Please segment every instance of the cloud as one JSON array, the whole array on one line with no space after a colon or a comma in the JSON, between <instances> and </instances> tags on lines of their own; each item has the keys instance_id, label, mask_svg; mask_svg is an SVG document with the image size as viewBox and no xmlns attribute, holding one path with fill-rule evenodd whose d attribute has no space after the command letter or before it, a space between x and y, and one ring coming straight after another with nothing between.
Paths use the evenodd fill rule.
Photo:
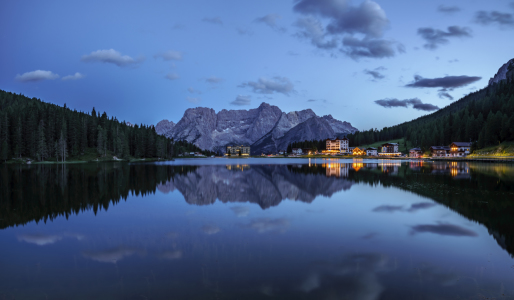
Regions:
<instances>
[{"instance_id":1,"label":"cloud","mask_svg":"<svg viewBox=\"0 0 514 300\"><path fill-rule=\"evenodd\" d=\"M445 92L439 92L438 94L439 98L443 99L444 98L448 99L449 100L454 100L453 95L452 97L449 93Z\"/></svg>"},{"instance_id":2,"label":"cloud","mask_svg":"<svg viewBox=\"0 0 514 300\"><path fill-rule=\"evenodd\" d=\"M514 2L510 2L509 5L513 10L514 8Z\"/></svg>"},{"instance_id":3,"label":"cloud","mask_svg":"<svg viewBox=\"0 0 514 300\"><path fill-rule=\"evenodd\" d=\"M495 11L485 12L487 11L478 11L475 15L475 22L482 25L486 25L495 24L495 23L501 26L513 26L514 24L514 19L512 14Z\"/></svg>"},{"instance_id":4,"label":"cloud","mask_svg":"<svg viewBox=\"0 0 514 300\"><path fill-rule=\"evenodd\" d=\"M251 87L254 93L266 94L281 93L288 96L292 92L294 92L294 86L288 78L284 77L278 77L278 76L271 79L264 78L260 77L256 83L251 81L243 83L238 87Z\"/></svg>"},{"instance_id":5,"label":"cloud","mask_svg":"<svg viewBox=\"0 0 514 300\"><path fill-rule=\"evenodd\" d=\"M314 102L318 101L314 99L311 99L307 100L307 102Z\"/></svg>"},{"instance_id":6,"label":"cloud","mask_svg":"<svg viewBox=\"0 0 514 300\"><path fill-rule=\"evenodd\" d=\"M431 208L437 205L435 203L427 202L421 202L419 203L415 203L410 206L410 208L406 211L410 212L414 212L418 210L427 209Z\"/></svg>"},{"instance_id":7,"label":"cloud","mask_svg":"<svg viewBox=\"0 0 514 300\"><path fill-rule=\"evenodd\" d=\"M365 74L370 75L373 77L373 81L377 81L385 78L385 75L384 75L380 72L385 70L387 69L383 67L379 67L372 70L367 70L367 69L363 71L364 73Z\"/></svg>"},{"instance_id":8,"label":"cloud","mask_svg":"<svg viewBox=\"0 0 514 300\"><path fill-rule=\"evenodd\" d=\"M189 93L194 94L202 94L202 92L194 89L195 88L190 87L187 89Z\"/></svg>"},{"instance_id":9,"label":"cloud","mask_svg":"<svg viewBox=\"0 0 514 300\"><path fill-rule=\"evenodd\" d=\"M403 45L398 43L394 41L381 39L368 39L364 38L362 40L349 36L343 38L343 47L340 51L346 54L352 58L357 60L360 58L386 58L395 56L396 52L405 52Z\"/></svg>"},{"instance_id":10,"label":"cloud","mask_svg":"<svg viewBox=\"0 0 514 300\"><path fill-rule=\"evenodd\" d=\"M212 76L204 80L208 83L215 84L219 83L223 81L223 79L218 77Z\"/></svg>"},{"instance_id":11,"label":"cloud","mask_svg":"<svg viewBox=\"0 0 514 300\"><path fill-rule=\"evenodd\" d=\"M201 100L201 98L197 97L186 97L186 100L191 103L199 103Z\"/></svg>"},{"instance_id":12,"label":"cloud","mask_svg":"<svg viewBox=\"0 0 514 300\"><path fill-rule=\"evenodd\" d=\"M297 56L300 54L294 51L288 51L286 54L290 56Z\"/></svg>"},{"instance_id":13,"label":"cloud","mask_svg":"<svg viewBox=\"0 0 514 300\"><path fill-rule=\"evenodd\" d=\"M181 52L177 51L175 51L169 50L171 51L162 52L154 55L153 57L156 59L160 58L164 60L165 61L169 61L174 60L178 61L182 60L183 56Z\"/></svg>"},{"instance_id":14,"label":"cloud","mask_svg":"<svg viewBox=\"0 0 514 300\"><path fill-rule=\"evenodd\" d=\"M268 14L268 15L255 19L254 22L261 23L265 24L274 30L278 32L284 32L287 30L283 27L278 26L277 21L277 20L281 19L281 16L277 14Z\"/></svg>"},{"instance_id":15,"label":"cloud","mask_svg":"<svg viewBox=\"0 0 514 300\"><path fill-rule=\"evenodd\" d=\"M253 35L253 31L247 28L243 28L240 27L236 28L236 32L240 35L246 35L251 36Z\"/></svg>"},{"instance_id":16,"label":"cloud","mask_svg":"<svg viewBox=\"0 0 514 300\"><path fill-rule=\"evenodd\" d=\"M437 9L437 11L445 14L452 14L461 11L460 7L456 6L453 6L439 5Z\"/></svg>"},{"instance_id":17,"label":"cloud","mask_svg":"<svg viewBox=\"0 0 514 300\"><path fill-rule=\"evenodd\" d=\"M402 206L383 205L377 207L372 210L374 212L386 212L390 213L398 211L402 211L403 210L403 206Z\"/></svg>"},{"instance_id":18,"label":"cloud","mask_svg":"<svg viewBox=\"0 0 514 300\"><path fill-rule=\"evenodd\" d=\"M251 101L250 96L238 95L234 101L230 102L231 105L241 106L250 105Z\"/></svg>"},{"instance_id":19,"label":"cloud","mask_svg":"<svg viewBox=\"0 0 514 300\"><path fill-rule=\"evenodd\" d=\"M460 75L462 76L447 76L440 78L434 78L432 79L424 78L418 75L414 76L415 80L414 82L406 85L406 87L425 88L445 88L452 89L462 87L470 84L480 80L482 77Z\"/></svg>"},{"instance_id":20,"label":"cloud","mask_svg":"<svg viewBox=\"0 0 514 300\"><path fill-rule=\"evenodd\" d=\"M255 219L251 221L247 224L242 227L254 229L259 233L272 232L283 233L288 229L289 225L289 220L282 218L274 219L264 218L259 219Z\"/></svg>"},{"instance_id":21,"label":"cloud","mask_svg":"<svg viewBox=\"0 0 514 300\"><path fill-rule=\"evenodd\" d=\"M438 48L441 45L447 44L449 42L449 38L453 38L458 37L458 38L467 37L471 37L471 29L465 27L453 26L449 26L447 31L445 31L428 27L419 28L417 32L426 42L423 46L427 49L433 50Z\"/></svg>"},{"instance_id":22,"label":"cloud","mask_svg":"<svg viewBox=\"0 0 514 300\"><path fill-rule=\"evenodd\" d=\"M221 19L222 18L216 17L205 17L201 20L204 22L205 22L217 25L223 25L223 23Z\"/></svg>"},{"instance_id":23,"label":"cloud","mask_svg":"<svg viewBox=\"0 0 514 300\"><path fill-rule=\"evenodd\" d=\"M84 75L78 72L77 71L74 75L70 75L62 77L63 82L64 81L69 80L76 80L81 79L85 77Z\"/></svg>"},{"instance_id":24,"label":"cloud","mask_svg":"<svg viewBox=\"0 0 514 300\"><path fill-rule=\"evenodd\" d=\"M21 75L17 74L15 78L15 80L22 82L34 82L46 80L53 80L59 78L59 75L55 74L50 71L38 70L33 71L24 73Z\"/></svg>"},{"instance_id":25,"label":"cloud","mask_svg":"<svg viewBox=\"0 0 514 300\"><path fill-rule=\"evenodd\" d=\"M300 18L293 24L301 30L294 35L299 38L303 38L309 40L312 44L318 48L323 49L335 49L338 45L336 39L325 41L325 34L324 29L320 22L313 18L310 17L306 18Z\"/></svg>"},{"instance_id":26,"label":"cloud","mask_svg":"<svg viewBox=\"0 0 514 300\"><path fill-rule=\"evenodd\" d=\"M412 234L423 233L431 233L440 235L453 236L459 236L464 237L462 236L475 237L479 235L475 232L470 230L459 226L447 223L440 223L436 225L420 225L412 226Z\"/></svg>"},{"instance_id":27,"label":"cloud","mask_svg":"<svg viewBox=\"0 0 514 300\"><path fill-rule=\"evenodd\" d=\"M39 246L43 246L53 244L62 239L62 236L55 235L35 234L25 234L17 237L18 241L21 241L37 245Z\"/></svg>"},{"instance_id":28,"label":"cloud","mask_svg":"<svg viewBox=\"0 0 514 300\"><path fill-rule=\"evenodd\" d=\"M201 228L201 229L203 232L209 235L215 234L219 232L220 230L220 228L218 226L214 225L206 225Z\"/></svg>"},{"instance_id":29,"label":"cloud","mask_svg":"<svg viewBox=\"0 0 514 300\"><path fill-rule=\"evenodd\" d=\"M430 111L438 110L440 108L436 106L431 104L426 103L422 103L422 101L417 98L412 98L414 99L397 100L399 99L384 99L373 101L377 104L381 106L386 108L399 107L404 107L406 108L411 105L413 106L411 107L417 110Z\"/></svg>"},{"instance_id":30,"label":"cloud","mask_svg":"<svg viewBox=\"0 0 514 300\"><path fill-rule=\"evenodd\" d=\"M455 63L460 61L457 59L453 59L448 61L450 63Z\"/></svg>"},{"instance_id":31,"label":"cloud","mask_svg":"<svg viewBox=\"0 0 514 300\"><path fill-rule=\"evenodd\" d=\"M180 78L178 74L174 73L169 73L164 77L167 79L171 80L175 80Z\"/></svg>"},{"instance_id":32,"label":"cloud","mask_svg":"<svg viewBox=\"0 0 514 300\"><path fill-rule=\"evenodd\" d=\"M356 6L352 6L349 1L341 0L299 0L294 7L295 11L309 17L299 19L294 25L302 30L295 34L296 36L310 39L312 44L321 49L329 50L338 47L339 43L337 37L343 36L341 52L355 59L364 57L369 58L385 58L394 56L397 52L402 54L405 50L403 44L390 40L382 39L384 32L389 26L389 21L383 9L374 1L367 0ZM316 19L312 16L317 16L328 20L328 25L324 26ZM359 38L355 37L357 34Z\"/></svg>"},{"instance_id":33,"label":"cloud","mask_svg":"<svg viewBox=\"0 0 514 300\"><path fill-rule=\"evenodd\" d=\"M140 251L133 249L122 247L100 251L87 251L82 253L84 257L85 257L98 262L109 263L116 263L121 260L127 257L131 256Z\"/></svg>"},{"instance_id":34,"label":"cloud","mask_svg":"<svg viewBox=\"0 0 514 300\"><path fill-rule=\"evenodd\" d=\"M83 55L80 61L87 62L94 62L111 63L121 67L138 64L144 60L144 57L142 57L135 59L127 55L123 55L119 52L113 49L109 49L107 50L99 50L95 51L88 55Z\"/></svg>"},{"instance_id":35,"label":"cloud","mask_svg":"<svg viewBox=\"0 0 514 300\"><path fill-rule=\"evenodd\" d=\"M384 31L389 25L389 21L383 9L375 2L367 0L363 2L358 6L350 6L348 1L334 0L300 0L294 7L295 11L303 14L316 15L327 18L330 22L326 28L329 34L362 34L368 37L376 38L382 36Z\"/></svg>"},{"instance_id":36,"label":"cloud","mask_svg":"<svg viewBox=\"0 0 514 300\"><path fill-rule=\"evenodd\" d=\"M237 217L246 217L249 213L249 208L247 207L240 206L236 206L234 207L230 207L231 210L235 213Z\"/></svg>"}]
</instances>

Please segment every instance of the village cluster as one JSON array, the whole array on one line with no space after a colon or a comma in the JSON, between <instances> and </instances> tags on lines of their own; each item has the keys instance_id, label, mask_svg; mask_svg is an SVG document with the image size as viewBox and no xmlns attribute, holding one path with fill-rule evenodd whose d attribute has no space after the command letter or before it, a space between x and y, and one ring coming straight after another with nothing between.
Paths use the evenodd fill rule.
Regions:
<instances>
[{"instance_id":1,"label":"village cluster","mask_svg":"<svg viewBox=\"0 0 514 300\"><path fill-rule=\"evenodd\" d=\"M291 154L283 150L278 152L278 156L287 154L292 156L313 155L319 154L324 155L341 155L364 156L389 157L398 157L407 155L400 152L398 143L383 143L380 148L359 146L355 147L350 147L348 138L326 139L326 150L317 151L309 148L292 148ZM470 154L471 147L471 143L463 142L454 142L447 146L433 146L429 148L430 154L426 154L419 148L414 148L409 150L408 156L413 158L420 158L425 156L436 157L463 157ZM226 146L226 152L225 156L250 156L250 146L238 145ZM272 154L267 156L273 156Z\"/></svg>"}]
</instances>

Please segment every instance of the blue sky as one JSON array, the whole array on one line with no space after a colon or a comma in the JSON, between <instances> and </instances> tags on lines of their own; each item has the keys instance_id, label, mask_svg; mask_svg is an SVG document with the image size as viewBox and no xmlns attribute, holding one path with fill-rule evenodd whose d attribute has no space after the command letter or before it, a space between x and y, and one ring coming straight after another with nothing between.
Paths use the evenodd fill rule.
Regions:
<instances>
[{"instance_id":1,"label":"blue sky","mask_svg":"<svg viewBox=\"0 0 514 300\"><path fill-rule=\"evenodd\" d=\"M435 2L431 1L347 1L343 0L257 1L2 1L0 12L0 89L22 94L83 111L91 111L92 107L109 115L134 123L154 124L163 119L177 122L187 108L201 106L216 109L250 109L265 101L287 111L311 108L319 115L330 114L362 130L394 125L420 116L447 105L468 93L485 86L501 65L514 57L514 3L508 0Z\"/></svg>"}]
</instances>

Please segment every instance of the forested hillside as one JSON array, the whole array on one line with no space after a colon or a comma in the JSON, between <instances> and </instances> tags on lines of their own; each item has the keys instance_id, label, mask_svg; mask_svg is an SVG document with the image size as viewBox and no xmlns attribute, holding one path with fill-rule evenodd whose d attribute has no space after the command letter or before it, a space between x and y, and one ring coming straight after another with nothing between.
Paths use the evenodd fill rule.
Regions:
<instances>
[{"instance_id":1,"label":"forested hillside","mask_svg":"<svg viewBox=\"0 0 514 300\"><path fill-rule=\"evenodd\" d=\"M425 150L434 145L449 145L452 141L473 142L473 149L479 149L491 145L497 145L502 142L514 140L514 79L511 75L514 71L512 63L509 67L509 75L507 79L470 94L444 108L433 113L405 123L390 127L386 127L381 130L373 129L348 135L350 145L354 146L370 144L375 142L403 138L407 140L414 146L420 147Z\"/></svg>"},{"instance_id":2,"label":"forested hillside","mask_svg":"<svg viewBox=\"0 0 514 300\"><path fill-rule=\"evenodd\" d=\"M29 158L41 161L51 160L56 161L64 161L70 158L79 156L94 149L98 157L115 156L126 159L131 158L170 158L182 152L201 151L195 146L186 142L173 142L173 140L157 134L153 126L138 125L130 126L123 122L118 121L114 116L109 118L105 111L102 115L93 108L91 113L86 113L44 102L40 100L0 90L0 161L4 162L13 158Z\"/></svg>"}]
</instances>

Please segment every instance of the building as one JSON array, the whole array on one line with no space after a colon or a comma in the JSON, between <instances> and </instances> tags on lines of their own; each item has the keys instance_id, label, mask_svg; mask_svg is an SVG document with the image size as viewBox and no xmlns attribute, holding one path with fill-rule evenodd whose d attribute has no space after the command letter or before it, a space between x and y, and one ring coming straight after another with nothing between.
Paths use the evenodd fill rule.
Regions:
<instances>
[{"instance_id":1,"label":"building","mask_svg":"<svg viewBox=\"0 0 514 300\"><path fill-rule=\"evenodd\" d=\"M369 156L378 156L378 152L377 148L370 147L366 149L366 155Z\"/></svg>"},{"instance_id":2,"label":"building","mask_svg":"<svg viewBox=\"0 0 514 300\"><path fill-rule=\"evenodd\" d=\"M450 148L449 155L451 157L460 157L465 156L470 154L471 147L471 143L463 142L454 142L450 144Z\"/></svg>"},{"instance_id":3,"label":"building","mask_svg":"<svg viewBox=\"0 0 514 300\"><path fill-rule=\"evenodd\" d=\"M341 139L337 138L333 140L329 139L326 140L326 150L323 150L322 153L327 154L341 154L339 153L347 154L351 153L349 150L349 140L346 138Z\"/></svg>"},{"instance_id":4,"label":"building","mask_svg":"<svg viewBox=\"0 0 514 300\"><path fill-rule=\"evenodd\" d=\"M233 145L231 146L227 146L226 149L226 156L250 156L250 146L238 145Z\"/></svg>"},{"instance_id":5,"label":"building","mask_svg":"<svg viewBox=\"0 0 514 300\"><path fill-rule=\"evenodd\" d=\"M294 154L301 155L303 154L303 150L300 148L292 148L292 153Z\"/></svg>"},{"instance_id":6,"label":"building","mask_svg":"<svg viewBox=\"0 0 514 300\"><path fill-rule=\"evenodd\" d=\"M352 153L352 155L357 155L362 156L367 155L366 148L364 147L354 147Z\"/></svg>"},{"instance_id":7,"label":"building","mask_svg":"<svg viewBox=\"0 0 514 300\"><path fill-rule=\"evenodd\" d=\"M409 157L414 158L418 158L422 157L423 153L423 151L419 148L414 148L409 150Z\"/></svg>"},{"instance_id":8,"label":"building","mask_svg":"<svg viewBox=\"0 0 514 300\"><path fill-rule=\"evenodd\" d=\"M433 157L449 157L450 147L444 146L431 146L429 150L430 150L432 158Z\"/></svg>"},{"instance_id":9,"label":"building","mask_svg":"<svg viewBox=\"0 0 514 300\"><path fill-rule=\"evenodd\" d=\"M399 144L397 143L384 143L386 144L382 144L380 156L401 156L401 154L399 151Z\"/></svg>"},{"instance_id":10,"label":"building","mask_svg":"<svg viewBox=\"0 0 514 300\"><path fill-rule=\"evenodd\" d=\"M310 148L304 148L303 147L302 152L304 155L309 155L314 154L312 149Z\"/></svg>"}]
</instances>

